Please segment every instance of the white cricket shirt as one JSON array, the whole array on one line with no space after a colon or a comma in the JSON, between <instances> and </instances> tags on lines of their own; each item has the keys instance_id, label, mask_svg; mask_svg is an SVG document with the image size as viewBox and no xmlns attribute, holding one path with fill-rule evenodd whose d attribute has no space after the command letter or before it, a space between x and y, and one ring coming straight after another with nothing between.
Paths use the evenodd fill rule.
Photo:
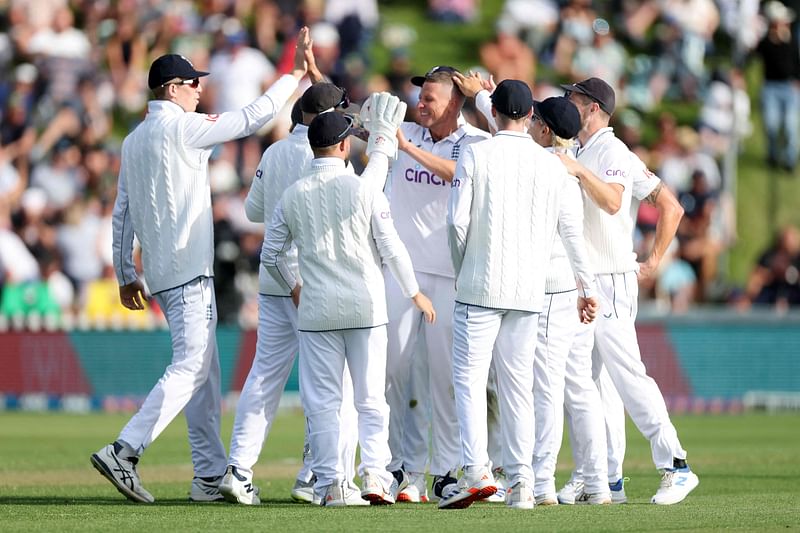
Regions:
<instances>
[{"instance_id":1,"label":"white cricket shirt","mask_svg":"<svg viewBox=\"0 0 800 533\"><path fill-rule=\"evenodd\" d=\"M409 252L415 271L454 278L455 274L448 252L446 223L449 183L431 172L404 152L400 151L397 160L392 164L386 189L397 231ZM415 123L406 122L401 125L401 129L406 138L421 149L443 158L456 160L468 145L489 138L490 134L467 124L462 124L451 135L436 142L432 138L429 130Z\"/></svg>"}]
</instances>

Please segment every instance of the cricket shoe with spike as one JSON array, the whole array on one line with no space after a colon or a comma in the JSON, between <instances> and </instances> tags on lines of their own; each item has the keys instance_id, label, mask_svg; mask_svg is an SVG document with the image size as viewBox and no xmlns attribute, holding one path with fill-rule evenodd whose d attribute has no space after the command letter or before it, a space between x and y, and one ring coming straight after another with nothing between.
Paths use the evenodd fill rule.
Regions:
<instances>
[{"instance_id":1,"label":"cricket shoe with spike","mask_svg":"<svg viewBox=\"0 0 800 533\"><path fill-rule=\"evenodd\" d=\"M142 485L136 469L139 457L131 457L123 458L118 455L122 449L121 445L115 442L102 448L92 455L90 459L92 465L107 479L127 498L132 501L142 503L154 503L154 498Z\"/></svg>"},{"instance_id":2,"label":"cricket shoe with spike","mask_svg":"<svg viewBox=\"0 0 800 533\"><path fill-rule=\"evenodd\" d=\"M489 497L497 491L496 481L487 467L483 466L464 467L464 471L455 488L448 493L440 500L438 505L439 509L461 509L469 507L475 501Z\"/></svg>"}]
</instances>

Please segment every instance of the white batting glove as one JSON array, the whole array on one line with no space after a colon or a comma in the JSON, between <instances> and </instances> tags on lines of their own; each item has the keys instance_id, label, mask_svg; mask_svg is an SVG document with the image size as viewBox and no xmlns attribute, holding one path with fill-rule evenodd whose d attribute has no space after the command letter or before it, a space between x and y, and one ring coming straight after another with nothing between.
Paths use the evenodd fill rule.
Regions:
<instances>
[{"instance_id":1,"label":"white batting glove","mask_svg":"<svg viewBox=\"0 0 800 533\"><path fill-rule=\"evenodd\" d=\"M406 104L397 97L385 92L371 94L362 108L361 115L365 129L370 133L366 151L367 157L375 152L382 153L391 158L395 158L397 151L397 131L406 113Z\"/></svg>"}]
</instances>

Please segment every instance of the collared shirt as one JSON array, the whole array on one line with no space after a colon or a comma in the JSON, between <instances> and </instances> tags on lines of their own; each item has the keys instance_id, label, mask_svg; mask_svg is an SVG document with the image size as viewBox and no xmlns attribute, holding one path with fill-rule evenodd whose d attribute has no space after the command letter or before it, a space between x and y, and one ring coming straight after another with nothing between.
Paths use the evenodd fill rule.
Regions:
<instances>
[{"instance_id":1,"label":"collared shirt","mask_svg":"<svg viewBox=\"0 0 800 533\"><path fill-rule=\"evenodd\" d=\"M398 234L408 249L415 271L454 278L455 274L447 250L446 214L450 187L448 182L433 173L404 152L400 152L390 171L386 189ZM420 148L442 158L457 160L467 145L490 138L488 133L467 124L461 124L451 135L434 142L429 130L415 123L406 122L401 125L401 130L408 140Z\"/></svg>"}]
</instances>

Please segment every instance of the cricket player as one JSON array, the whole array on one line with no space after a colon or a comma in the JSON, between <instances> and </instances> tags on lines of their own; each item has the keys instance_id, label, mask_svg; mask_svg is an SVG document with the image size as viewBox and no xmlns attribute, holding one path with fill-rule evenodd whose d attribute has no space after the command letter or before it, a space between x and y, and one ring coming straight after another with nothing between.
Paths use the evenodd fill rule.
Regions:
<instances>
[{"instance_id":1,"label":"cricket player","mask_svg":"<svg viewBox=\"0 0 800 533\"><path fill-rule=\"evenodd\" d=\"M342 399L342 374L346 360L353 382L361 451L362 498L374 504L392 504L407 481L402 470L387 471L391 456L388 445L388 407L385 400L387 318L384 281L380 262L384 262L400 284L404 297L412 300L430 323L436 319L430 300L419 290L408 253L396 233L385 195L370 182L388 171L388 158L396 152L396 132L406 108L396 97L384 93L372 95L361 114L370 135L366 152L371 158L361 178L344 168L350 153L349 131L353 121L338 113L324 113L313 119L307 134L315 157L307 176L288 188L281 197L266 235L261 261L275 281L298 302L301 395L308 424L316 491L324 493L323 506L346 506L344 471L336 453L341 426L338 414ZM302 286L282 254L293 241L297 246Z\"/></svg>"},{"instance_id":2,"label":"cricket player","mask_svg":"<svg viewBox=\"0 0 800 533\"><path fill-rule=\"evenodd\" d=\"M455 297L453 268L447 250L446 217L449 188L458 157L469 144L489 138L487 133L464 123L461 113L464 97L453 83L454 67L436 66L423 75L412 77L411 82L421 88L417 107L419 123L405 122L400 127L399 154L389 173L386 191L399 235L409 252L421 290L432 298L435 309L452 309ZM417 502L425 492L425 472L420 470L419 459L406 452L404 421L406 420L410 396L410 370L419 335L424 332L424 348L418 353L428 358L431 422L431 448L430 473L433 477L431 498L441 498L443 487L456 483L455 473L459 464L459 436L452 385L452 314L444 311L435 323L424 323L422 315L403 294L395 279L387 276L388 329L387 401L390 407L390 447L392 451L391 469L408 468L410 483L403 496L405 501Z\"/></svg>"},{"instance_id":3,"label":"cricket player","mask_svg":"<svg viewBox=\"0 0 800 533\"><path fill-rule=\"evenodd\" d=\"M237 405L227 469L219 490L228 501L250 505L260 503L258 490L253 483L253 469L272 423L298 350L297 325L297 311L288 292L282 289L261 266L259 273L259 320L258 337L255 357ZM332 83L319 82L307 89L297 103L301 114L299 123L295 125L288 137L273 144L264 153L257 169L245 202L247 219L268 225L282 193L305 174L314 156L308 141L308 124L320 113L341 109L347 103L346 92ZM355 474L354 462L357 443L356 414L352 399L352 383L346 371L343 378L343 398L341 415L344 427L351 429L341 433L340 456L346 473L344 499L350 505L369 505L361 498L360 489L353 481ZM298 474L291 495L294 500L309 503L315 501L313 489L314 481L308 453L304 453L304 466ZM286 252L288 265L298 277L296 248L292 248Z\"/></svg>"},{"instance_id":4,"label":"cricket player","mask_svg":"<svg viewBox=\"0 0 800 533\"><path fill-rule=\"evenodd\" d=\"M533 466L535 477L535 499L537 505L558 505L555 487L555 469L563 435L565 395L576 433L581 433L584 447L578 455L583 459L582 468L584 483L582 502L590 504L611 504L611 496L608 484L606 437L600 396L592 377L592 352L594 328L589 324L581 324L574 314L576 295L575 279L562 243L558 238L554 246L546 281L545 310L540 316L534 367L535 384L534 393L536 439L534 447ZM581 127L580 115L575 105L565 97L553 97L540 102L534 102L533 115L529 132L537 143L554 151L571 155L575 139ZM569 208L578 210L576 215L583 222L583 198L578 180L574 177L569 183L566 193L570 197L564 204Z\"/></svg>"},{"instance_id":5,"label":"cricket player","mask_svg":"<svg viewBox=\"0 0 800 533\"><path fill-rule=\"evenodd\" d=\"M144 120L123 141L118 191L113 213L113 234L114 266L120 286L120 300L125 307L141 311L145 291L133 264L134 234L141 244L144 271L149 287L164 312L169 325L173 352L172 361L139 409L114 441L91 456L92 465L131 501L151 503L155 498L143 487L135 467L143 453L180 411L185 410L194 469L190 498L195 501L215 501L223 499L218 487L227 462L220 434L221 393L219 360L215 334L217 318L213 279L213 229L208 160L215 145L254 133L278 112L297 87L299 79L305 75L307 57L312 56L308 29L303 27L298 38L292 74L283 76L264 94L239 111L210 115L195 113L202 90L200 79L209 73L197 70L185 57L171 53L157 58L150 67L148 83L155 97Z\"/></svg>"},{"instance_id":6,"label":"cricket player","mask_svg":"<svg viewBox=\"0 0 800 533\"><path fill-rule=\"evenodd\" d=\"M678 202L614 134L608 124L615 107L615 91L605 82L595 77L578 83L562 86L580 112L582 127L578 137L580 142L576 161L562 155L562 160L572 174L578 177L587 200L584 205L585 232L591 258L597 273L602 312L595 329L595 361L593 372L596 381L605 370L611 383L599 383L608 427L609 483L613 498L616 491L618 501L625 501L622 473L624 448L614 444L624 440L624 408L651 445L653 461L662 474L661 484L650 502L665 505L680 503L700 482L686 462L686 452L682 447L657 384L647 373L642 362L634 325L638 306L638 277L652 275L674 235L683 212ZM633 198L654 204L660 212L653 251L644 263L637 264L632 241L637 204ZM609 400L613 395L610 384L617 390L621 403L609 410ZM565 502L576 493L574 485L564 495ZM573 430L579 448L581 435Z\"/></svg>"},{"instance_id":7,"label":"cricket player","mask_svg":"<svg viewBox=\"0 0 800 533\"><path fill-rule=\"evenodd\" d=\"M534 442L533 363L539 314L543 308L546 274L557 230L561 236L580 282L580 295L576 302L580 321L592 321L596 312L593 277L581 233L581 221L575 209L563 209L564 189L571 178L556 157L534 143L526 131L526 121L531 117L532 97L528 85L518 80L503 80L491 95L492 113L499 128L494 138L470 145L460 157L453 181L448 209L448 237L454 269L457 274L457 294L454 315L453 378L461 438L463 473L455 489L448 492L438 504L441 509L464 508L496 491L495 481L488 468L486 387L490 364L495 363L502 432L503 468L510 486L505 497L510 508L529 509L534 507L532 459Z\"/></svg>"}]
</instances>

